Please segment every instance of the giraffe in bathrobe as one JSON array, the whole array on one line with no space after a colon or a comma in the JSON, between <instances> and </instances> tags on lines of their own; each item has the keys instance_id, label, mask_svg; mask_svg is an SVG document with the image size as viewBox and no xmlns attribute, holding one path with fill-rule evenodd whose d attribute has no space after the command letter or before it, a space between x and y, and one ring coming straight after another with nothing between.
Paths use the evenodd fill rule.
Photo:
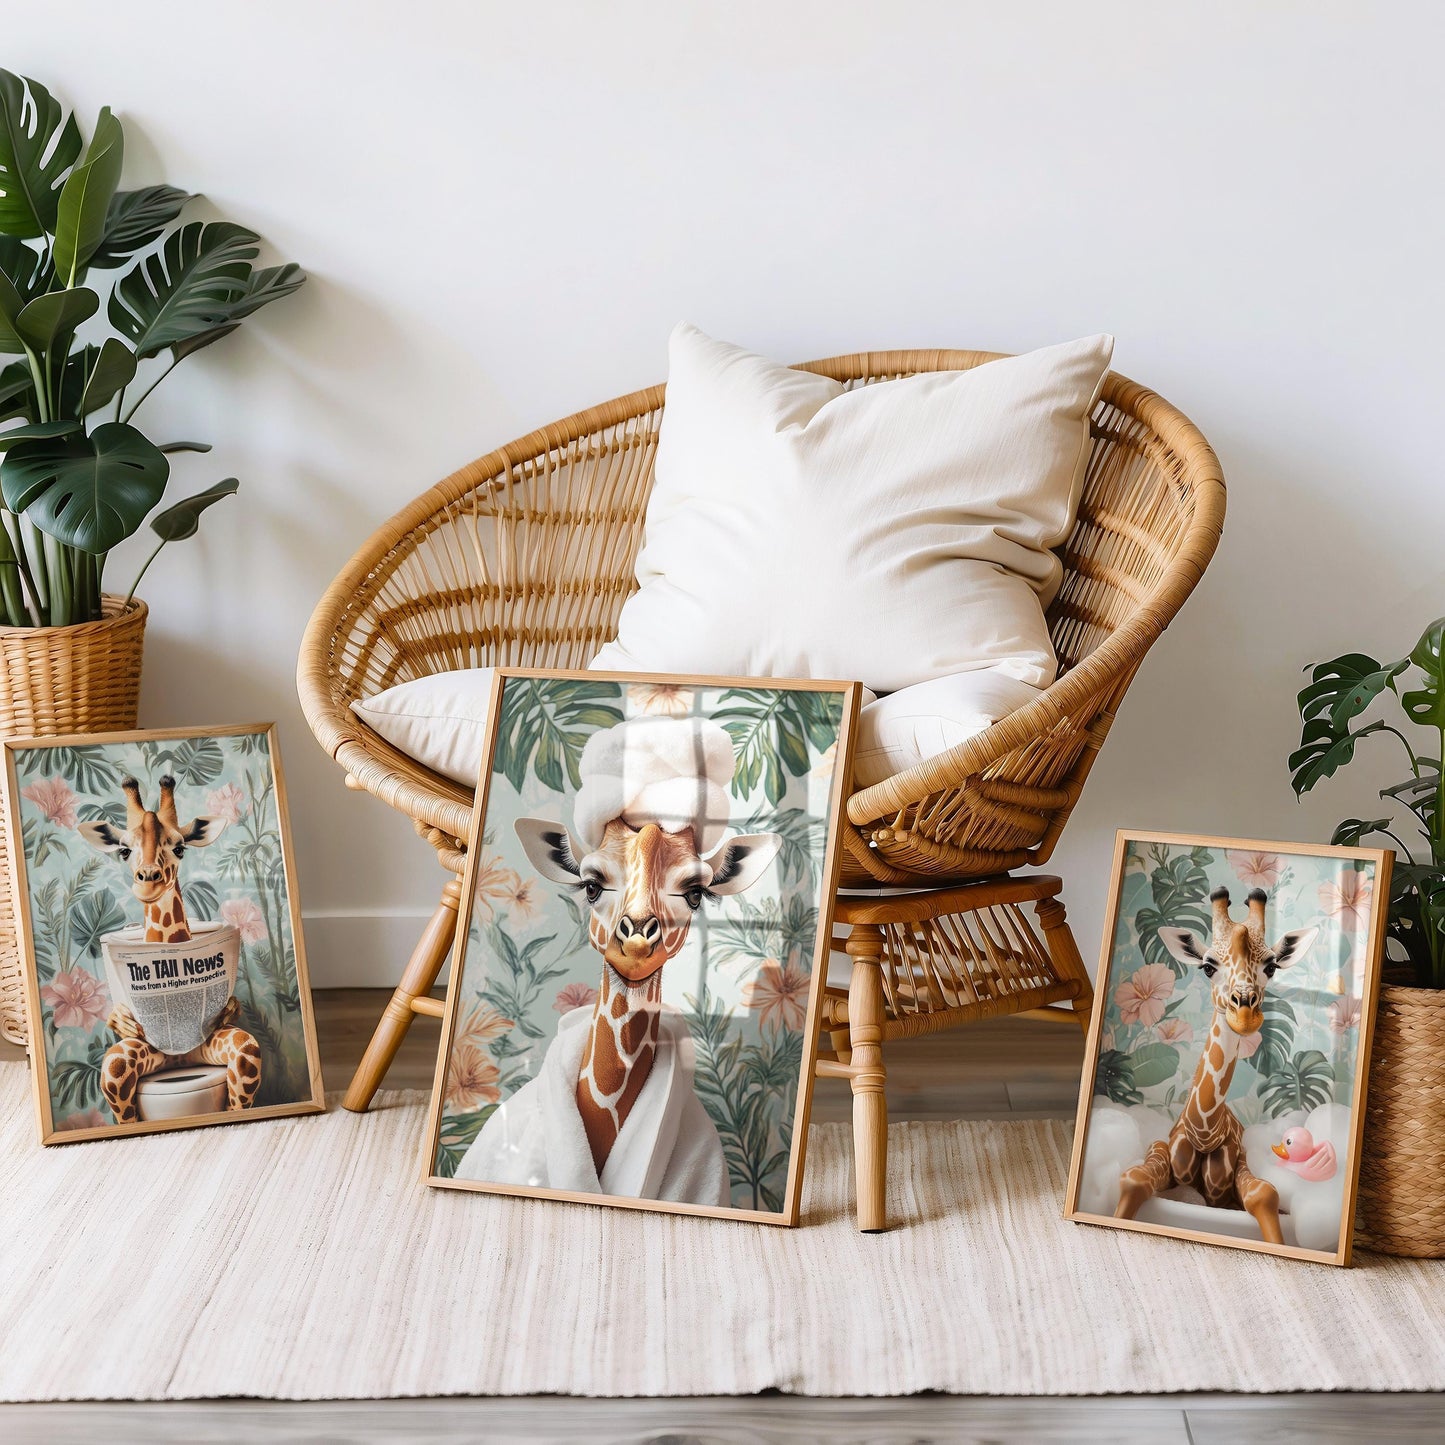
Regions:
<instances>
[{"instance_id":1,"label":"giraffe in bathrobe","mask_svg":"<svg viewBox=\"0 0 1445 1445\"><path fill-rule=\"evenodd\" d=\"M654 821L634 825L616 817L605 824L600 846L584 853L562 825L522 819L515 826L531 861L541 875L578 891L587 904L589 940L602 957L601 980L576 1087L577 1106L599 1176L652 1069L662 1020L662 968L682 947L704 899L740 893L758 880L782 844L777 834L736 836L706 857L700 856L692 827L669 831Z\"/></svg>"}]
</instances>

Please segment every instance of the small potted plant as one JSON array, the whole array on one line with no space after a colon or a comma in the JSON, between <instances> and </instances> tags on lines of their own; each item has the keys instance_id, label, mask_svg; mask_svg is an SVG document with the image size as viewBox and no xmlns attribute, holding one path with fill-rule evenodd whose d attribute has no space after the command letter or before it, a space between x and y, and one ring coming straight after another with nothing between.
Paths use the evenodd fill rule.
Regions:
<instances>
[{"instance_id":1,"label":"small potted plant","mask_svg":"<svg viewBox=\"0 0 1445 1445\"><path fill-rule=\"evenodd\" d=\"M1333 843L1350 846L1368 838L1386 839L1398 850L1388 907L1386 966L1373 1042L1359 1193L1359 1238L1366 1247L1417 1257L1445 1257L1445 1191L1440 1170L1440 1140L1445 1137L1445 775L1440 762L1445 753L1445 617L1430 624L1408 656L1387 664L1355 652L1315 666L1298 699L1302 728L1300 746L1288 759L1297 796L1352 761L1362 738L1390 735L1403 750L1410 775L1379 791L1385 815L1372 819L1348 818L1334 830Z\"/></svg>"},{"instance_id":2,"label":"small potted plant","mask_svg":"<svg viewBox=\"0 0 1445 1445\"><path fill-rule=\"evenodd\" d=\"M144 401L181 361L231 334L252 312L300 287L305 278L296 264L257 268L258 235L226 220L175 224L193 195L163 183L122 192L123 126L108 108L102 109L87 144L76 121L42 84L0 69L0 362L0 423L0 736L43 736L133 727L136 721L147 608L134 591L107 591L107 558L148 520L157 542L140 573L166 543L194 536L204 509L238 490L232 477L162 509L174 452L210 450L203 442L151 439L136 418ZM0 830L0 1032L18 1038L23 1028L3 836Z\"/></svg>"}]
</instances>

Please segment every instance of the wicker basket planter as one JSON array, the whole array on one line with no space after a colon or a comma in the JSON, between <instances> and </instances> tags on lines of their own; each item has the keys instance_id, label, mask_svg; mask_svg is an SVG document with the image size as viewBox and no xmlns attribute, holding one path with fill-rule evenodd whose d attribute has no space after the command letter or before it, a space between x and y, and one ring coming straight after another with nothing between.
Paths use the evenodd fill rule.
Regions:
<instances>
[{"instance_id":1,"label":"wicker basket planter","mask_svg":"<svg viewBox=\"0 0 1445 1445\"><path fill-rule=\"evenodd\" d=\"M143 602L106 595L102 620L60 628L0 627L0 738L43 737L134 728L137 718L147 608ZM0 829L0 1034L18 1044L28 1042L11 884L6 825Z\"/></svg>"},{"instance_id":2,"label":"wicker basket planter","mask_svg":"<svg viewBox=\"0 0 1445 1445\"><path fill-rule=\"evenodd\" d=\"M1382 986L1372 1049L1357 1210L1357 1241L1361 1248L1408 1257L1445 1257L1445 1076L1445 990Z\"/></svg>"}]
</instances>

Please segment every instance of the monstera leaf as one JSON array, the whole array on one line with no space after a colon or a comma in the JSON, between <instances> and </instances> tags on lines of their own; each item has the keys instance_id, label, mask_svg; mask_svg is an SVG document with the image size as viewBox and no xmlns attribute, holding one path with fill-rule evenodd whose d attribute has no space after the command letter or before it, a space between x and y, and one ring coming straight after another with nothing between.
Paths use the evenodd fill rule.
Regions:
<instances>
[{"instance_id":1,"label":"monstera leaf","mask_svg":"<svg viewBox=\"0 0 1445 1445\"><path fill-rule=\"evenodd\" d=\"M239 487L238 479L227 478L207 489L191 496L158 513L151 520L151 529L165 542L188 539L197 533L201 513L215 503L236 493Z\"/></svg>"},{"instance_id":2,"label":"monstera leaf","mask_svg":"<svg viewBox=\"0 0 1445 1445\"><path fill-rule=\"evenodd\" d=\"M1118 1049L1103 1049L1100 1054L1096 1068L1094 1093L1105 1095L1115 1103L1127 1106L1144 1103L1143 1095L1135 1083L1130 1055Z\"/></svg>"},{"instance_id":3,"label":"monstera leaf","mask_svg":"<svg viewBox=\"0 0 1445 1445\"><path fill-rule=\"evenodd\" d=\"M18 238L0 235L0 352L16 354L24 351L26 343L16 325L19 315L28 303L45 294L52 273L39 254Z\"/></svg>"},{"instance_id":4,"label":"monstera leaf","mask_svg":"<svg viewBox=\"0 0 1445 1445\"><path fill-rule=\"evenodd\" d=\"M1330 840L1331 846L1354 847L1358 846L1363 838L1384 833L1393 821L1389 816L1377 819L1369 820L1354 818L1343 819L1336 827Z\"/></svg>"},{"instance_id":5,"label":"monstera leaf","mask_svg":"<svg viewBox=\"0 0 1445 1445\"><path fill-rule=\"evenodd\" d=\"M1404 659L1385 665L1363 654L1348 654L1312 668L1310 683L1298 695L1299 712L1303 722L1327 715L1333 730L1339 733L1352 718L1362 713L1409 663Z\"/></svg>"},{"instance_id":6,"label":"monstera leaf","mask_svg":"<svg viewBox=\"0 0 1445 1445\"><path fill-rule=\"evenodd\" d=\"M55 230L61 190L66 175L79 157L82 143L77 123L42 85L0 69L0 232L13 237L34 238Z\"/></svg>"},{"instance_id":7,"label":"monstera leaf","mask_svg":"<svg viewBox=\"0 0 1445 1445\"><path fill-rule=\"evenodd\" d=\"M1210 915L1203 905L1209 886L1204 866L1213 860L1209 850L1195 847L1186 853L1178 853L1154 868L1150 876L1152 906L1146 906L1136 911L1135 924L1142 954L1147 962L1165 964L1180 978L1189 970L1172 956L1159 937L1159 929L1179 926L1208 936L1210 929Z\"/></svg>"},{"instance_id":8,"label":"monstera leaf","mask_svg":"<svg viewBox=\"0 0 1445 1445\"><path fill-rule=\"evenodd\" d=\"M113 268L155 241L193 196L184 190L163 184L158 184L132 191L118 192L111 197L107 210L101 240L90 260L90 265L97 268Z\"/></svg>"},{"instance_id":9,"label":"monstera leaf","mask_svg":"<svg viewBox=\"0 0 1445 1445\"><path fill-rule=\"evenodd\" d=\"M27 512L33 522L57 540L91 554L105 553L134 532L164 493L170 462L138 430L121 423L105 423L88 435L26 442L10 449L0 465L0 493L11 512Z\"/></svg>"},{"instance_id":10,"label":"monstera leaf","mask_svg":"<svg viewBox=\"0 0 1445 1445\"><path fill-rule=\"evenodd\" d=\"M1300 747L1289 755L1288 765L1292 773L1292 785L1297 795L1302 795L1352 760L1359 739L1384 730L1387 726L1382 720L1372 723L1354 732L1335 730L1328 719L1319 718L1304 724Z\"/></svg>"},{"instance_id":11,"label":"monstera leaf","mask_svg":"<svg viewBox=\"0 0 1445 1445\"><path fill-rule=\"evenodd\" d=\"M1445 617L1432 623L1420 637L1409 659L1424 675L1423 685L1402 694L1401 703L1408 716L1418 724L1445 731L1445 657L1442 653L1442 645L1445 641Z\"/></svg>"},{"instance_id":12,"label":"monstera leaf","mask_svg":"<svg viewBox=\"0 0 1445 1445\"><path fill-rule=\"evenodd\" d=\"M297 264L289 263L282 266L255 271L248 279L245 289L225 309L226 321L174 345L176 359L182 359L222 339L237 329L241 320L270 302L290 294L304 284L306 277Z\"/></svg>"},{"instance_id":13,"label":"monstera leaf","mask_svg":"<svg viewBox=\"0 0 1445 1445\"><path fill-rule=\"evenodd\" d=\"M124 142L122 127L108 107L102 108L83 160L71 171L60 193L52 254L57 274L64 278L67 286L73 286L78 273L88 264L104 237L109 206L120 179L123 160Z\"/></svg>"},{"instance_id":14,"label":"monstera leaf","mask_svg":"<svg viewBox=\"0 0 1445 1445\"><path fill-rule=\"evenodd\" d=\"M107 311L112 325L132 342L138 355L144 359L178 343L186 342L231 321L230 306L246 295L259 238L249 229L227 222L191 222L169 235L161 251L137 263L116 285Z\"/></svg>"}]
</instances>

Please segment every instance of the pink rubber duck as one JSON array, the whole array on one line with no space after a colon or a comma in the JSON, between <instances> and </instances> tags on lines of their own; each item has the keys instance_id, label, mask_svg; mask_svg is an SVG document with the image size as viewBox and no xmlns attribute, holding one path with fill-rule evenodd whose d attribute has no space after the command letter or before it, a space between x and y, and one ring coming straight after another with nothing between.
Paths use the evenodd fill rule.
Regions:
<instances>
[{"instance_id":1,"label":"pink rubber duck","mask_svg":"<svg viewBox=\"0 0 1445 1445\"><path fill-rule=\"evenodd\" d=\"M1281 1143L1272 1145L1271 1150L1282 1162L1283 1166L1308 1182L1321 1182L1331 1179L1337 1171L1337 1158L1335 1148L1329 1140L1316 1144L1309 1130L1297 1126L1286 1133Z\"/></svg>"}]
</instances>

